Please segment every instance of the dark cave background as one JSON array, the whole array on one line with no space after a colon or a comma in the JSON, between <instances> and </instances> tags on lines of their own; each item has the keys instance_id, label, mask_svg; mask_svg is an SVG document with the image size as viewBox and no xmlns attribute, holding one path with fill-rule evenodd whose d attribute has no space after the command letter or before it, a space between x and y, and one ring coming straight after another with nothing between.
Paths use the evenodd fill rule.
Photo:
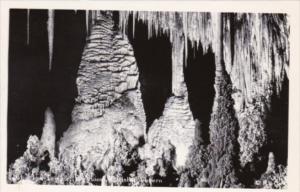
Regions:
<instances>
[{"instance_id":1,"label":"dark cave background","mask_svg":"<svg viewBox=\"0 0 300 192\"><path fill-rule=\"evenodd\" d=\"M203 51L202 46L199 41L198 47L193 47L191 41L188 41L188 52L187 65L184 71L184 76L188 91L188 98L190 106L194 119L198 119L201 123L201 133L203 137L204 142L209 143L209 128L210 118L213 106L214 99L215 93L214 87L215 75L215 57L211 49L208 50L208 53L204 54Z\"/></svg>"},{"instance_id":2,"label":"dark cave background","mask_svg":"<svg viewBox=\"0 0 300 192\"><path fill-rule=\"evenodd\" d=\"M276 163L284 165L287 165L288 157L288 130L287 128L289 124L288 122L289 110L289 82L286 76L285 76L282 87L282 89L279 95L273 95L273 96L271 100L271 107L270 112L267 118L266 125L266 129L270 136L269 149L269 150L273 152L276 158Z\"/></svg>"},{"instance_id":3,"label":"dark cave background","mask_svg":"<svg viewBox=\"0 0 300 192\"><path fill-rule=\"evenodd\" d=\"M128 24L128 38L133 47L134 52L140 74L139 79L141 85L142 99L144 104L144 108L146 116L147 125L148 129L156 118L157 120L162 114L167 99L171 96L172 92L172 45L167 35L161 35L148 39L148 29L147 25L140 21L136 19L135 24L135 32L133 35L133 29L132 16L131 14ZM118 12L115 13L117 20L116 18L116 22L118 22Z\"/></svg>"},{"instance_id":4,"label":"dark cave background","mask_svg":"<svg viewBox=\"0 0 300 192\"><path fill-rule=\"evenodd\" d=\"M44 112L47 106L50 106L54 114L56 125L56 134L59 138L68 127L71 119L71 113L77 93L76 81L77 72L86 38L85 11L64 10L55 10L55 19L52 68L51 72L48 71L49 65L48 38L47 26L48 14L48 10L30 10L30 16L29 20L30 28L30 41L28 45L26 44L27 34L27 10L23 9L11 9L10 14L9 37L9 70L8 113L8 150L7 157L8 165L24 153L26 147L26 143L30 135L35 135L41 136L44 122Z\"/></svg>"},{"instance_id":5,"label":"dark cave background","mask_svg":"<svg viewBox=\"0 0 300 192\"><path fill-rule=\"evenodd\" d=\"M44 112L47 106L50 106L54 113L56 124L56 134L58 139L68 127L71 121L71 114L74 104L74 99L77 95L76 77L86 39L85 11L77 10L55 10L55 19L52 70L48 72L49 60L47 25L48 14L47 10L30 10L30 44L26 45L27 31L27 9L10 9L9 41L9 69L8 116L8 137L7 167L25 152L28 137L35 134L40 137L44 121ZM172 70L171 56L172 46L168 36L162 34L148 38L148 28L143 22L136 20L134 37L132 29L132 15L128 25L128 38L133 47L140 74L139 78L141 85L142 98L146 115L147 127L151 126L154 120L160 117L163 111L166 100L171 96ZM215 73L214 54L210 51L204 55L201 46L193 47L189 41L187 65L184 71L184 77L187 85L191 110L195 119L199 119L202 124L207 141L209 137L209 129L208 129L214 96L214 77ZM274 153L278 162L286 165L287 159L287 153L288 93L288 80L285 80L281 97L274 97L272 101L272 110L267 122L268 130L270 130L271 139L270 148ZM118 12L114 11L114 20L118 24Z\"/></svg>"}]
</instances>

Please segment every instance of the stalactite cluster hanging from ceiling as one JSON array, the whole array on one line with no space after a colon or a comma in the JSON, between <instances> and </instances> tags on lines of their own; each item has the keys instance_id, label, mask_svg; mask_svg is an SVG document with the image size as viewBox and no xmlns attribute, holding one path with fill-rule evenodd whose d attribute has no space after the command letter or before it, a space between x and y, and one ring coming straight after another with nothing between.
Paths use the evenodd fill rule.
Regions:
<instances>
[{"instance_id":1,"label":"stalactite cluster hanging from ceiling","mask_svg":"<svg viewBox=\"0 0 300 192\"><path fill-rule=\"evenodd\" d=\"M272 84L276 85L275 89L277 94L280 92L283 79L285 75L288 75L289 57L289 44L288 40L289 34L289 26L287 22L287 15L273 14L248 13L246 14L242 13L230 14L235 23L234 26L230 26L226 13L181 12L166 12L134 11L120 11L119 25L124 34L127 33L128 23L129 19L132 19L133 25L133 33L134 35L135 21L143 21L148 26L148 37L150 38L161 33L165 33L169 35L171 43L173 40L173 36L178 30L176 23L176 14L180 15L183 24L182 29L186 48L188 39L192 42L194 47L198 47L199 42L202 46L205 54L210 46L215 54L216 61L219 61L221 56L225 63L227 72L231 74L235 72L237 76L231 76L233 82L237 81L236 88L240 89L245 97L247 102L255 97L255 95L263 93L269 89L268 85ZM223 54L219 55L221 40L223 36ZM234 34L232 39L230 39L230 33ZM189 52L185 51L186 59Z\"/></svg>"},{"instance_id":2,"label":"stalactite cluster hanging from ceiling","mask_svg":"<svg viewBox=\"0 0 300 192\"><path fill-rule=\"evenodd\" d=\"M123 33L126 33L128 25L128 21L131 14L132 15L133 27L133 32L135 27L135 20L141 20L147 25L148 29L148 37L150 38L161 33L168 34L172 43L173 39L173 35L178 32L176 14L180 17L182 21L182 29L184 36L184 42L186 51L187 49L187 41L189 40L193 42L193 47L198 47L198 43L201 43L205 54L211 45L213 49L216 49L219 36L217 28L220 27L220 13L202 13L172 12L165 12L129 11L120 11L119 24Z\"/></svg>"},{"instance_id":3,"label":"stalactite cluster hanging from ceiling","mask_svg":"<svg viewBox=\"0 0 300 192\"><path fill-rule=\"evenodd\" d=\"M226 14L216 13L186 12L175 12L119 11L119 25L124 34L127 32L128 22L132 14L133 30L134 35L135 22L140 20L146 24L148 28L148 38L163 33L168 34L172 43L174 34L178 32L176 13L182 20L181 30L184 36L185 54L185 60L188 56L187 43L189 39L192 43L193 47L198 47L199 42L206 54L210 46L215 54L216 61L220 61L221 56L220 50L221 37L223 37L223 53L222 57L225 63L226 69L229 74L239 74L237 75L231 75L232 82L236 82L235 88L241 90L242 94L246 98L245 103L249 102L259 94L269 91L273 92L273 87L268 87L271 83L276 85L274 90L278 95L282 87L282 82L286 74L288 77L289 59L289 44L288 40L289 34L289 26L287 22L287 15L271 14L273 15L253 13L246 14L238 13L231 16L235 23L234 27L230 25L229 17L226 17ZM49 70L51 70L53 49L54 27L54 11L49 9L47 22L48 28L49 52ZM90 27L90 21L92 25L100 11L92 11L86 10L86 21L87 31ZM30 28L29 24L30 10L27 10L27 45L30 41ZM223 24L223 29L221 29L221 21ZM234 34L232 37L229 33Z\"/></svg>"}]
</instances>

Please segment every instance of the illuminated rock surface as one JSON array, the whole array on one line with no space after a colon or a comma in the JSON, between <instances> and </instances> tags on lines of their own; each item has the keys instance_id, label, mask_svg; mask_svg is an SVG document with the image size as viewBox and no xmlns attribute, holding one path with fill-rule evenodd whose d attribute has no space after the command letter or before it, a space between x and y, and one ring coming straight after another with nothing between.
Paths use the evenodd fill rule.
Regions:
<instances>
[{"instance_id":1,"label":"illuminated rock surface","mask_svg":"<svg viewBox=\"0 0 300 192\"><path fill-rule=\"evenodd\" d=\"M76 104L73 110L73 122L69 129L65 132L60 143L60 154L61 158L67 161L81 155L85 163L85 167L94 166L101 167L107 154L114 155L111 151L114 145L116 134L122 134L128 143L133 147L139 144L139 140L144 137L145 123L145 118L141 96L138 85L138 71L131 46L118 32L113 29L114 25L112 18L110 14L103 15L98 15L93 27L83 54L81 63L79 68L77 81L78 91L78 96L76 99Z\"/></svg>"}]
</instances>

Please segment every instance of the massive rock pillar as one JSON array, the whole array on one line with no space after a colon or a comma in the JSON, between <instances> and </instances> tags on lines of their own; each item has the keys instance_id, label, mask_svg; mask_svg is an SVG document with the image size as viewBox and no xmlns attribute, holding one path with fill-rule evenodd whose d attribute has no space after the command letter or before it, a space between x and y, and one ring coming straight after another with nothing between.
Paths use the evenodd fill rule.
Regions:
<instances>
[{"instance_id":1,"label":"massive rock pillar","mask_svg":"<svg viewBox=\"0 0 300 192\"><path fill-rule=\"evenodd\" d=\"M96 167L105 173L110 165L115 155L120 155L114 150L121 150L117 148L119 142L132 148L139 144L141 137L144 137L144 132L146 124L144 111L139 88L138 78L139 74L132 48L127 39L126 36L122 36L120 32L114 28L114 23L112 17L112 12L98 12L93 14L94 19L94 23L91 27L91 31L84 50L81 63L79 67L77 80L78 94L72 116L72 123L62 138L60 144L60 158L66 162L70 162L78 156L82 156L83 166L87 169L92 166ZM123 151L125 153L130 151Z\"/></svg>"}]
</instances>

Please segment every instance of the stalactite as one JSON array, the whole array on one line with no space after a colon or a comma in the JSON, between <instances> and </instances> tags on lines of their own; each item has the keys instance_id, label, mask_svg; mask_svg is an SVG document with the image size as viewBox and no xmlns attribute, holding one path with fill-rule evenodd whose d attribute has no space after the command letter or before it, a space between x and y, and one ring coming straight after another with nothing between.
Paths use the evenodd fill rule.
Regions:
<instances>
[{"instance_id":1,"label":"stalactite","mask_svg":"<svg viewBox=\"0 0 300 192\"><path fill-rule=\"evenodd\" d=\"M188 31L187 26L187 12L184 12L182 13L183 15L182 19L183 23L183 30L184 38L185 52L184 50L185 56L185 66L187 65L188 51L188 41L187 32L188 34L187 29Z\"/></svg>"},{"instance_id":2,"label":"stalactite","mask_svg":"<svg viewBox=\"0 0 300 192\"><path fill-rule=\"evenodd\" d=\"M182 20L179 15L176 15L176 23L177 29L173 36L172 43L173 41L172 48L172 93L176 96L183 96L184 94L183 83L184 85L183 64L184 60L183 55L184 57L184 45L185 47L184 40L184 36L182 26Z\"/></svg>"},{"instance_id":3,"label":"stalactite","mask_svg":"<svg viewBox=\"0 0 300 192\"><path fill-rule=\"evenodd\" d=\"M89 10L88 20L89 26L89 31L91 32L92 31L93 23L94 22L93 19L93 10Z\"/></svg>"},{"instance_id":4,"label":"stalactite","mask_svg":"<svg viewBox=\"0 0 300 192\"><path fill-rule=\"evenodd\" d=\"M133 20L140 20L146 24L148 28L148 37L150 38L155 35L159 35L159 33L163 33L169 35L170 41L172 42L174 38L172 37L178 28L176 28L176 23L177 21L175 16L177 13L183 22L183 32L185 49L187 50L187 46L188 40L193 41L192 46L198 47L198 43L200 42L206 54L210 46L214 50L217 45L215 41L219 37L220 33L218 33L218 21L219 17L217 13L208 13L186 12L151 12L143 11L139 12L129 11L120 11L120 16L119 25L124 35L126 31L127 26L131 14ZM189 57L188 56L188 51L185 51L185 58Z\"/></svg>"},{"instance_id":5,"label":"stalactite","mask_svg":"<svg viewBox=\"0 0 300 192\"><path fill-rule=\"evenodd\" d=\"M88 36L89 33L89 10L86 10L85 12L85 16L86 28L86 32Z\"/></svg>"},{"instance_id":6,"label":"stalactite","mask_svg":"<svg viewBox=\"0 0 300 192\"><path fill-rule=\"evenodd\" d=\"M133 25L132 32L134 38L135 32L135 19L136 21L135 16L136 12L133 12L133 17L132 22L133 20Z\"/></svg>"},{"instance_id":7,"label":"stalactite","mask_svg":"<svg viewBox=\"0 0 300 192\"><path fill-rule=\"evenodd\" d=\"M268 15L270 14L237 14L234 21L240 25L234 32L234 52L241 53L234 55L233 61L230 73L231 73L232 81L236 83L235 87L241 90L242 93L245 98L245 103L251 103L253 99L262 94L269 93L266 95L271 95L274 88L275 94L279 94L284 77L288 68L289 58L289 50L288 39L289 33L288 24L286 20L286 16L282 17L276 14ZM276 87L269 87L274 83Z\"/></svg>"},{"instance_id":8,"label":"stalactite","mask_svg":"<svg viewBox=\"0 0 300 192\"><path fill-rule=\"evenodd\" d=\"M211 31L212 29L211 34L213 38L213 39L210 40L213 51L215 55L216 74L215 75L215 84L217 85L218 83L220 74L223 69L222 64L222 42L221 38L222 38L221 32L222 24L221 14L219 13L212 13L211 16L211 24L212 22ZM218 89L216 86L216 98L218 95Z\"/></svg>"},{"instance_id":9,"label":"stalactite","mask_svg":"<svg viewBox=\"0 0 300 192\"><path fill-rule=\"evenodd\" d=\"M47 24L48 36L48 40L49 46L48 44L49 52L49 71L51 71L52 67L52 62L53 50L53 46L54 30L54 10L48 10L48 19Z\"/></svg>"},{"instance_id":10,"label":"stalactite","mask_svg":"<svg viewBox=\"0 0 300 192\"><path fill-rule=\"evenodd\" d=\"M30 9L28 9L27 12L27 39L26 42L28 46L30 42Z\"/></svg>"},{"instance_id":11,"label":"stalactite","mask_svg":"<svg viewBox=\"0 0 300 192\"><path fill-rule=\"evenodd\" d=\"M225 67L227 72L230 72L232 67L232 54L233 50L231 49L232 47L232 41L231 37L232 27L230 22L232 17L231 14L223 14L222 21L223 19L222 35L223 33L222 45L223 49L222 56L224 61Z\"/></svg>"},{"instance_id":12,"label":"stalactite","mask_svg":"<svg viewBox=\"0 0 300 192\"><path fill-rule=\"evenodd\" d=\"M91 14L92 25L94 25L96 20L96 12L97 11L93 10L92 9Z\"/></svg>"}]
</instances>

